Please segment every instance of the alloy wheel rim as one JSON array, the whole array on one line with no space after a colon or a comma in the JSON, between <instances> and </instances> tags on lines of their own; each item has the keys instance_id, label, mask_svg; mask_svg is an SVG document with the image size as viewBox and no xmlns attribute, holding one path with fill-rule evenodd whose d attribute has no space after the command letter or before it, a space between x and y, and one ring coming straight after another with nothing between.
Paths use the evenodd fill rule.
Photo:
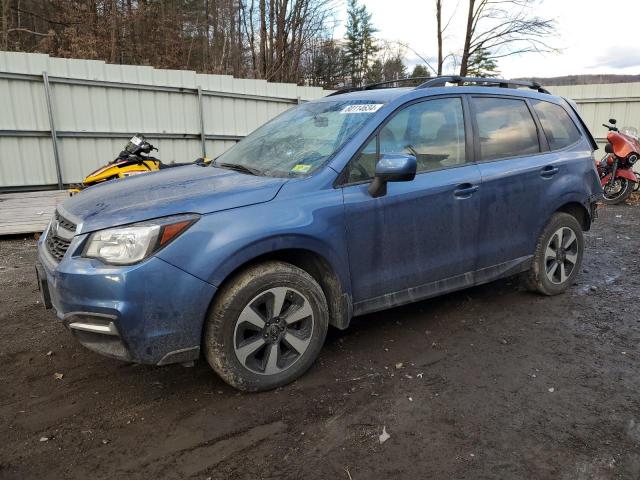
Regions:
<instances>
[{"instance_id":1,"label":"alloy wheel rim","mask_svg":"<svg viewBox=\"0 0 640 480\"><path fill-rule=\"evenodd\" d=\"M555 232L550 238L545 249L545 272L547 277L552 283L557 285L565 282L571 275L576 267L578 256L578 240L574 231L568 227L562 227Z\"/></svg>"},{"instance_id":2,"label":"alloy wheel rim","mask_svg":"<svg viewBox=\"0 0 640 480\"><path fill-rule=\"evenodd\" d=\"M237 319L234 331L234 350L236 357L242 366L255 373L262 375L275 375L292 367L303 355L309 347L312 338L314 323L314 316L309 300L297 290L287 287L275 287L264 291L254 297L243 309Z\"/></svg>"},{"instance_id":3,"label":"alloy wheel rim","mask_svg":"<svg viewBox=\"0 0 640 480\"><path fill-rule=\"evenodd\" d=\"M627 180L624 178L617 178L612 182L610 182L605 186L604 191L605 197L608 199L614 199L620 196L626 189L626 184Z\"/></svg>"}]
</instances>

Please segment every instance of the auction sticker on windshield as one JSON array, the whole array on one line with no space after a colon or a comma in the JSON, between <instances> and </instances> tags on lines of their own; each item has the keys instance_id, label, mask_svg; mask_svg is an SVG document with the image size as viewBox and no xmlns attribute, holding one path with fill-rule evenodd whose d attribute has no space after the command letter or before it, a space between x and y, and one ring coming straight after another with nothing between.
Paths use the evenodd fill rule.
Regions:
<instances>
[{"instance_id":1,"label":"auction sticker on windshield","mask_svg":"<svg viewBox=\"0 0 640 480\"><path fill-rule=\"evenodd\" d=\"M381 108L384 104L353 104L355 105L350 105L343 108L340 113L344 114L365 113L371 113L375 112Z\"/></svg>"}]
</instances>

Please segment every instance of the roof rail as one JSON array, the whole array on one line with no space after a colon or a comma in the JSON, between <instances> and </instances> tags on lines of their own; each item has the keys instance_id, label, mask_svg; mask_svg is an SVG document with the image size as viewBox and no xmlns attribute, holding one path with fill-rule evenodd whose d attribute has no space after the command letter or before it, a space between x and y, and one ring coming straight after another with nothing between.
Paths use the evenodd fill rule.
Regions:
<instances>
[{"instance_id":1,"label":"roof rail","mask_svg":"<svg viewBox=\"0 0 640 480\"><path fill-rule=\"evenodd\" d=\"M392 80L380 82L364 85L360 87L349 87L339 90L328 95L330 96L347 93L355 91L372 90L380 87L386 85L397 83L411 82L428 80L434 77L411 77L413 78L408 78Z\"/></svg>"},{"instance_id":2,"label":"roof rail","mask_svg":"<svg viewBox=\"0 0 640 480\"><path fill-rule=\"evenodd\" d=\"M435 77L428 80L416 87L416 89L419 89L431 87L441 87L446 85L446 83L458 83L456 84L469 83L481 84L487 86L496 85L502 88L511 88L511 86L520 87L526 87L537 91L541 93L551 93L536 82L533 82L517 80L512 80L495 78L473 77L463 77L456 75L451 76L445 76Z\"/></svg>"}]
</instances>

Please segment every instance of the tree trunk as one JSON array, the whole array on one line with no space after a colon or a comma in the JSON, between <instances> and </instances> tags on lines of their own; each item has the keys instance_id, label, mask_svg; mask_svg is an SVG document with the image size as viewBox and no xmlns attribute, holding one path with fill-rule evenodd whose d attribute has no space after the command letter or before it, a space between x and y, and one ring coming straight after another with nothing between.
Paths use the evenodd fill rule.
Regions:
<instances>
[{"instance_id":1,"label":"tree trunk","mask_svg":"<svg viewBox=\"0 0 640 480\"><path fill-rule=\"evenodd\" d=\"M202 71L208 74L208 66L209 62L208 57L210 43L209 34L209 25L210 15L209 0L204 0L204 10L205 10L203 27L202 60Z\"/></svg>"},{"instance_id":2,"label":"tree trunk","mask_svg":"<svg viewBox=\"0 0 640 480\"><path fill-rule=\"evenodd\" d=\"M266 8L266 4L265 0L260 0L259 3L260 27L260 55L262 64L261 67L261 78L266 78L267 71L268 67L267 56L267 27Z\"/></svg>"},{"instance_id":3,"label":"tree trunk","mask_svg":"<svg viewBox=\"0 0 640 480\"><path fill-rule=\"evenodd\" d=\"M437 31L438 52L438 56L437 75L440 76L442 75L443 65L443 49L442 26L442 0L436 0Z\"/></svg>"},{"instance_id":4,"label":"tree trunk","mask_svg":"<svg viewBox=\"0 0 640 480\"><path fill-rule=\"evenodd\" d=\"M9 22L9 15L11 4L10 6L11 0L2 0L2 36L0 45L2 50L8 50L8 44Z\"/></svg>"},{"instance_id":5,"label":"tree trunk","mask_svg":"<svg viewBox=\"0 0 640 480\"><path fill-rule=\"evenodd\" d=\"M117 0L111 0L110 4L111 26L110 49L110 63L117 63L117 37L118 31L117 14L118 16L117 7Z\"/></svg>"},{"instance_id":6,"label":"tree trunk","mask_svg":"<svg viewBox=\"0 0 640 480\"><path fill-rule=\"evenodd\" d=\"M469 53L471 41L474 33L473 31L474 25L474 14L475 0L469 0L469 7L467 20L467 24L465 36L465 41L461 60L460 69L460 76L466 76L468 71Z\"/></svg>"},{"instance_id":7,"label":"tree trunk","mask_svg":"<svg viewBox=\"0 0 640 480\"><path fill-rule=\"evenodd\" d=\"M259 78L259 70L257 58L256 54L255 41L255 31L253 18L254 12L254 0L251 0L250 8L249 9L248 22L247 22L245 9L243 7L243 11L245 16L245 28L250 29L249 33L249 45L251 52L252 66L253 74L255 78Z\"/></svg>"}]
</instances>

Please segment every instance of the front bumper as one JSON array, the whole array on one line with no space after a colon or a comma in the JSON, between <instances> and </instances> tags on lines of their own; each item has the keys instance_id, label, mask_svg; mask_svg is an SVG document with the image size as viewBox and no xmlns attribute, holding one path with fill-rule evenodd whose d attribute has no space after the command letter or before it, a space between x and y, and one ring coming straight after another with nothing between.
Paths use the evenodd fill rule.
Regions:
<instances>
[{"instance_id":1,"label":"front bumper","mask_svg":"<svg viewBox=\"0 0 640 480\"><path fill-rule=\"evenodd\" d=\"M44 303L48 301L64 324L85 347L107 356L134 362L152 364L163 364L189 361L198 358L204 321L211 300L216 291L215 287L156 257L152 257L136 265L121 267L108 266L97 260L84 258L72 254L84 239L76 237L62 260L58 264L46 250L44 239L39 242L37 268Z\"/></svg>"}]
</instances>

